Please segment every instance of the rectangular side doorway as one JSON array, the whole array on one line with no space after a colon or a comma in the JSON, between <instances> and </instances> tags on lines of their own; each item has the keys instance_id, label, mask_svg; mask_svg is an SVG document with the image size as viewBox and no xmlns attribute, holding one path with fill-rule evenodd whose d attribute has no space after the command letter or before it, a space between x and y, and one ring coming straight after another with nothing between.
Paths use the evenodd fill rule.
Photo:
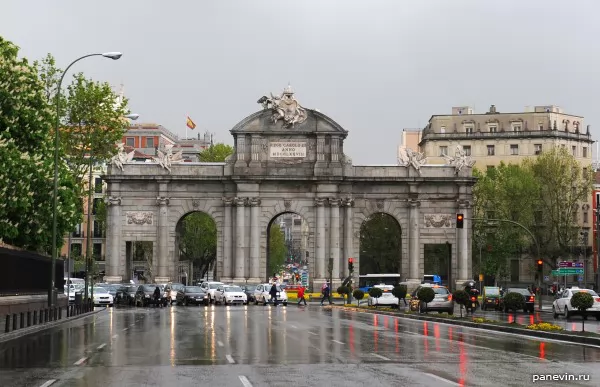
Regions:
<instances>
[{"instance_id":1,"label":"rectangular side doorway","mask_svg":"<svg viewBox=\"0 0 600 387\"><path fill-rule=\"evenodd\" d=\"M443 286L447 286L450 290L454 287L452 286L451 265L451 249L452 245L448 243L443 244L424 244L424 275L435 275L440 276Z\"/></svg>"}]
</instances>

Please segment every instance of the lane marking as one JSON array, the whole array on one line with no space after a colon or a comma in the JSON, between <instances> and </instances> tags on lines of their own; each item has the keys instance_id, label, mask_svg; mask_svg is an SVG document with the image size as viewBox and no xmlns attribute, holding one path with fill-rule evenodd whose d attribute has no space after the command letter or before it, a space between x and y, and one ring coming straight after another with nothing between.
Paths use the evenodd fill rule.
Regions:
<instances>
[{"instance_id":1,"label":"lane marking","mask_svg":"<svg viewBox=\"0 0 600 387\"><path fill-rule=\"evenodd\" d=\"M340 341L336 340L332 340L332 342L339 344L344 345L344 343Z\"/></svg>"},{"instance_id":2,"label":"lane marking","mask_svg":"<svg viewBox=\"0 0 600 387\"><path fill-rule=\"evenodd\" d=\"M312 332L308 331L308 333L316 336L319 334Z\"/></svg>"},{"instance_id":3,"label":"lane marking","mask_svg":"<svg viewBox=\"0 0 600 387\"><path fill-rule=\"evenodd\" d=\"M73 364L78 366L80 365L86 361L87 359L87 357L83 357L76 362Z\"/></svg>"},{"instance_id":4,"label":"lane marking","mask_svg":"<svg viewBox=\"0 0 600 387\"><path fill-rule=\"evenodd\" d=\"M116 334L112 336L112 339L114 339L118 338L118 334Z\"/></svg>"},{"instance_id":5,"label":"lane marking","mask_svg":"<svg viewBox=\"0 0 600 387\"><path fill-rule=\"evenodd\" d=\"M433 378L451 385L456 386L460 386L460 384L455 382L441 377L433 374L427 373L425 373L423 374Z\"/></svg>"},{"instance_id":6,"label":"lane marking","mask_svg":"<svg viewBox=\"0 0 600 387\"><path fill-rule=\"evenodd\" d=\"M297 326L293 325L290 325L291 328L297 329Z\"/></svg>"},{"instance_id":7,"label":"lane marking","mask_svg":"<svg viewBox=\"0 0 600 387\"><path fill-rule=\"evenodd\" d=\"M123 331L126 331L130 328L128 327L126 328L124 328Z\"/></svg>"},{"instance_id":8,"label":"lane marking","mask_svg":"<svg viewBox=\"0 0 600 387\"><path fill-rule=\"evenodd\" d=\"M386 357L376 353L372 353L372 355L379 358L383 360L389 361L392 360Z\"/></svg>"},{"instance_id":9,"label":"lane marking","mask_svg":"<svg viewBox=\"0 0 600 387\"><path fill-rule=\"evenodd\" d=\"M244 387L253 387L252 385L246 376L242 375L240 375L238 376L241 382Z\"/></svg>"},{"instance_id":10,"label":"lane marking","mask_svg":"<svg viewBox=\"0 0 600 387\"><path fill-rule=\"evenodd\" d=\"M105 347L107 345L104 343L100 345L96 348L99 350Z\"/></svg>"},{"instance_id":11,"label":"lane marking","mask_svg":"<svg viewBox=\"0 0 600 387\"><path fill-rule=\"evenodd\" d=\"M56 379L51 379L53 380L49 380L42 384L40 387L48 387L52 385L52 384L56 382ZM252 384L248 385L251 386L251 385Z\"/></svg>"},{"instance_id":12,"label":"lane marking","mask_svg":"<svg viewBox=\"0 0 600 387\"><path fill-rule=\"evenodd\" d=\"M226 357L226 358L230 364L236 363L235 362L231 355L227 354Z\"/></svg>"},{"instance_id":13,"label":"lane marking","mask_svg":"<svg viewBox=\"0 0 600 387\"><path fill-rule=\"evenodd\" d=\"M224 346L223 342L219 341L217 341L218 346L223 347Z\"/></svg>"}]
</instances>

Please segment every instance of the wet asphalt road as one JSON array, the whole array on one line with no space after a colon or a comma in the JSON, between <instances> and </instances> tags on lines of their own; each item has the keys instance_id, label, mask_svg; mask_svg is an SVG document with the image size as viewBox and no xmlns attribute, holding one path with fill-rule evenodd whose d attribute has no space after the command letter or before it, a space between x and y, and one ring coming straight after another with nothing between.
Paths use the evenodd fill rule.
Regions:
<instances>
[{"instance_id":1,"label":"wet asphalt road","mask_svg":"<svg viewBox=\"0 0 600 387\"><path fill-rule=\"evenodd\" d=\"M589 381L536 382L536 386L552 385L589 386L598 385L600 380L600 348L584 346L434 323L338 310L326 310L316 305L279 307L253 305L234 307L111 308L97 314L30 336L0 344L0 386L205 386L370 386L532 386L533 374L588 375Z\"/></svg>"}]
</instances>

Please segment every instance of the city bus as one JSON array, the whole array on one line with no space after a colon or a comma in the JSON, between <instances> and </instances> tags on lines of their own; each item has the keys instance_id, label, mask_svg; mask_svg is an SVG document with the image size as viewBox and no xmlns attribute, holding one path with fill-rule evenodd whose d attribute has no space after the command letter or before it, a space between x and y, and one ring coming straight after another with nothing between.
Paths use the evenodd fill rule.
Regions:
<instances>
[{"instance_id":1,"label":"city bus","mask_svg":"<svg viewBox=\"0 0 600 387\"><path fill-rule=\"evenodd\" d=\"M380 287L385 290L390 290L399 285L400 281L400 274L367 274L365 275L359 275L359 289L366 293L374 286Z\"/></svg>"}]
</instances>

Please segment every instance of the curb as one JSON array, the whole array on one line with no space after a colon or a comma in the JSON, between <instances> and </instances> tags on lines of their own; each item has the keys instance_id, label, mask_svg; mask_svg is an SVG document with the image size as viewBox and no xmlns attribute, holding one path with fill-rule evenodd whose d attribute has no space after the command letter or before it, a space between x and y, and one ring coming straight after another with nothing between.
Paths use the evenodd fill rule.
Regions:
<instances>
[{"instance_id":1,"label":"curb","mask_svg":"<svg viewBox=\"0 0 600 387\"><path fill-rule=\"evenodd\" d=\"M381 311L362 310L357 308L338 306L326 306L329 308L334 308L352 311L354 312L385 315L395 317L415 320L436 322L481 329L486 330L530 336L536 338L544 338L592 346L600 346L600 338L560 333L553 332L535 331L522 328L499 326L489 324L472 322L429 316L401 314L393 312Z\"/></svg>"},{"instance_id":2,"label":"curb","mask_svg":"<svg viewBox=\"0 0 600 387\"><path fill-rule=\"evenodd\" d=\"M38 333L45 330L52 328L61 324L69 322L93 315L102 311L106 310L106 308L96 310L60 320L50 322L40 325L33 326L16 330L12 332L0 334L0 343L2 343L17 339L28 335Z\"/></svg>"}]
</instances>

